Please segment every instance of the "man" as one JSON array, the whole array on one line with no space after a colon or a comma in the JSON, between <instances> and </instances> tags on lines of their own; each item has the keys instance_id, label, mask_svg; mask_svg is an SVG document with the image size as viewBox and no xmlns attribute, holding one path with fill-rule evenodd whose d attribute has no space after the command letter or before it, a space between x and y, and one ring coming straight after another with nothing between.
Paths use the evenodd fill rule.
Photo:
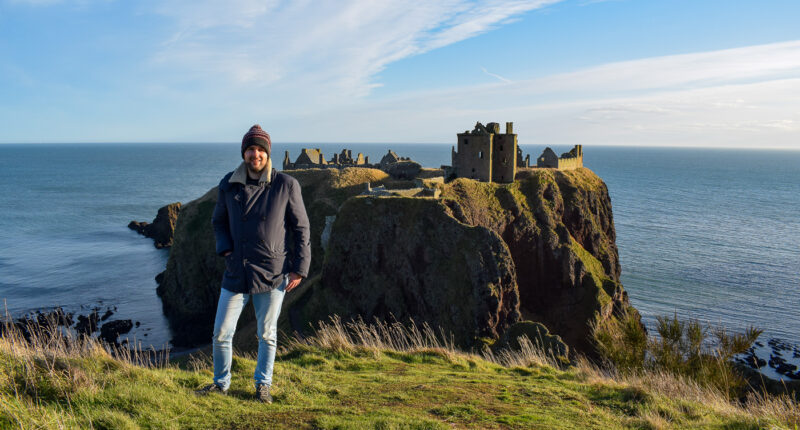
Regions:
<instances>
[{"instance_id":1,"label":"man","mask_svg":"<svg viewBox=\"0 0 800 430\"><path fill-rule=\"evenodd\" d=\"M225 257L226 267L223 277L213 333L213 356L214 382L196 393L201 394L217 393L226 394L231 381L232 340L240 313L249 300L253 301L257 321L258 355L254 376L257 398L262 402L271 403L270 390L277 339L277 323L284 294L295 288L308 273L310 261L309 223L302 199L300 185L293 177L277 172L272 168L270 135L255 124L243 137L241 147L243 162L236 170L227 174L219 184L218 199L212 218L218 255ZM294 244L291 256L287 255L287 231L293 232Z\"/></svg>"}]
</instances>

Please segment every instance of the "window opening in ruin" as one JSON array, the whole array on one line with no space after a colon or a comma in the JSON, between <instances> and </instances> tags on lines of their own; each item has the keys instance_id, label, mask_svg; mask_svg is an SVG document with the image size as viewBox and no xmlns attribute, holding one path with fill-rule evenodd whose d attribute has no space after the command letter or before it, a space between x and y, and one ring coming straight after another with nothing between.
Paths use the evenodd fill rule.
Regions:
<instances>
[{"instance_id":1,"label":"window opening in ruin","mask_svg":"<svg viewBox=\"0 0 800 430\"><path fill-rule=\"evenodd\" d=\"M481 151L480 150L478 154L478 158L484 159L483 158L483 152Z\"/></svg>"},{"instance_id":2,"label":"window opening in ruin","mask_svg":"<svg viewBox=\"0 0 800 430\"><path fill-rule=\"evenodd\" d=\"M464 139L464 142L463 140L464 145L466 145L470 142L469 141L468 139Z\"/></svg>"},{"instance_id":3,"label":"window opening in ruin","mask_svg":"<svg viewBox=\"0 0 800 430\"><path fill-rule=\"evenodd\" d=\"M474 173L475 172L475 168L472 168L472 172Z\"/></svg>"}]
</instances>

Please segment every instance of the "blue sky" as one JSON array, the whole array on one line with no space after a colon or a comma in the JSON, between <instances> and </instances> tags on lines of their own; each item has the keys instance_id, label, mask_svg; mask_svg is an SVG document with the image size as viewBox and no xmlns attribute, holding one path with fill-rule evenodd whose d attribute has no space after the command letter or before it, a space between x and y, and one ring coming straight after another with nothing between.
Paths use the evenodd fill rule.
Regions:
<instances>
[{"instance_id":1,"label":"blue sky","mask_svg":"<svg viewBox=\"0 0 800 430\"><path fill-rule=\"evenodd\" d=\"M213 1L197 0L0 0L0 143L57 142L236 142L252 123L260 123L279 142L455 142L455 133L472 127L476 121L513 122L522 142L547 145L594 144L800 148L800 3L796 1L516 0L407 2L367 0L314 1L248 0Z\"/></svg>"}]
</instances>

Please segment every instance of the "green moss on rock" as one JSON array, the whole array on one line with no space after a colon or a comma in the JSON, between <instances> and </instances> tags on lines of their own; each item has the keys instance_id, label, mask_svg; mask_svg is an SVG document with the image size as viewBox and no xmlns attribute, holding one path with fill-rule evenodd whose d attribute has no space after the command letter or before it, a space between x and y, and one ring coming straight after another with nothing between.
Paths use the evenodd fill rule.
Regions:
<instances>
[{"instance_id":1,"label":"green moss on rock","mask_svg":"<svg viewBox=\"0 0 800 430\"><path fill-rule=\"evenodd\" d=\"M538 347L553 358L566 361L569 355L569 347L559 336L550 334L548 329L542 323L530 321L521 321L509 327L504 333L498 346L501 348L508 348L512 350L521 350L520 338L525 337L534 345Z\"/></svg>"},{"instance_id":2,"label":"green moss on rock","mask_svg":"<svg viewBox=\"0 0 800 430\"><path fill-rule=\"evenodd\" d=\"M619 284L619 266L610 201L605 184L590 170L583 168L570 171L543 169L522 172L513 184L484 183L465 179L457 179L443 186L442 195L455 217L467 224L486 227L501 236L511 252L517 273L521 312L524 318L541 322L577 351L592 355L595 351L590 335L590 327L599 318L612 318L615 312L630 307L627 297Z\"/></svg>"}]
</instances>

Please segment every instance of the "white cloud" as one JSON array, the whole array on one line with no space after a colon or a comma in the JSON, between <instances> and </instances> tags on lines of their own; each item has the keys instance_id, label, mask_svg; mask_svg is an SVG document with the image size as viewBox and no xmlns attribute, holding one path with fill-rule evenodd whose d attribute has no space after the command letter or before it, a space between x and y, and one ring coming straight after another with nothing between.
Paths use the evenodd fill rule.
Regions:
<instances>
[{"instance_id":1,"label":"white cloud","mask_svg":"<svg viewBox=\"0 0 800 430\"><path fill-rule=\"evenodd\" d=\"M374 80L377 73L393 62L479 35L511 20L523 13L553 3L558 0L492 0L488 1L450 0L424 2L351 0L321 2L269 0L237 0L224 3L211 1L164 0L156 4L156 13L175 19L176 29L172 37L164 43L154 59L155 66L183 71L180 79L196 79L206 85L235 90L261 88L261 96L272 99L280 98L290 105L300 98L308 102L303 105L326 106L338 105L344 100L364 96L379 83Z\"/></svg>"},{"instance_id":2,"label":"white cloud","mask_svg":"<svg viewBox=\"0 0 800 430\"><path fill-rule=\"evenodd\" d=\"M613 63L531 80L417 93L369 104L346 111L329 112L313 119L323 128L336 123L342 135L362 135L364 140L395 141L412 123L416 132L415 141L453 142L455 133L470 127L475 121L513 121L523 143L559 144L646 144L700 146L764 146L800 149L800 40L734 49ZM375 128L366 127L360 119L368 116ZM312 134L303 138L312 141L322 136Z\"/></svg>"},{"instance_id":3,"label":"white cloud","mask_svg":"<svg viewBox=\"0 0 800 430\"><path fill-rule=\"evenodd\" d=\"M494 78L502 82L509 83L513 82L511 80L494 73L489 72L486 68L482 67L481 69L485 74Z\"/></svg>"}]
</instances>

